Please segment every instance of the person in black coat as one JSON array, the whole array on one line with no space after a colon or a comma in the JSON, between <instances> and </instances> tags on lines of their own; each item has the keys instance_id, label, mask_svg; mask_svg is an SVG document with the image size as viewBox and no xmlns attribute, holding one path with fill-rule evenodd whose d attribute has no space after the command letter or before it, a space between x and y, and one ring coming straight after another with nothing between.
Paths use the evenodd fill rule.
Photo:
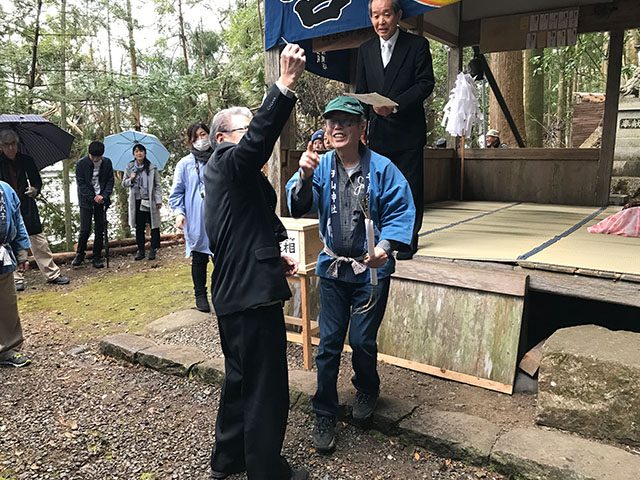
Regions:
<instances>
[{"instance_id":1,"label":"person in black coat","mask_svg":"<svg viewBox=\"0 0 640 480\"><path fill-rule=\"evenodd\" d=\"M102 253L106 220L106 215L114 185L114 175L111 160L103 156L105 148L103 142L95 141L89 145L88 155L79 160L76 165L76 179L80 212L80 230L76 255L72 262L73 266L80 266L84 260L87 244L91 231L92 218L95 221L92 265L96 268L103 268Z\"/></svg>"},{"instance_id":2,"label":"person in black coat","mask_svg":"<svg viewBox=\"0 0 640 480\"><path fill-rule=\"evenodd\" d=\"M69 278L61 274L59 266L55 264L51 250L46 236L44 235L37 204L35 200L42 190L42 180L34 159L28 155L18 152L19 136L15 131L9 129L0 131L0 179L9 184L18 195L20 202L20 210L30 239L33 256L41 272L45 275L49 284L65 285L70 283ZM15 289L22 292L25 288L24 272L16 270L14 274Z\"/></svg>"},{"instance_id":3,"label":"person in black coat","mask_svg":"<svg viewBox=\"0 0 640 480\"><path fill-rule=\"evenodd\" d=\"M397 259L410 259L417 250L418 234L421 227L424 208L424 185L423 150L426 143L426 126L423 102L432 92L435 84L429 42L424 38L399 30L397 25L402 17L399 0L369 0L369 11L372 24L378 36L362 44L359 49L356 72L356 93L367 93L376 92L396 102L398 107L374 107L369 110L370 123L368 133L369 146L372 150L389 158L403 173L410 185L416 209L416 213L411 252L398 252Z\"/></svg>"},{"instance_id":4,"label":"person in black coat","mask_svg":"<svg viewBox=\"0 0 640 480\"><path fill-rule=\"evenodd\" d=\"M269 91L253 120L248 109L236 107L218 112L212 122L210 136L216 148L205 169L205 226L215 264L212 280L212 300L217 315L222 347L225 358L225 380L216 423L216 440L211 459L213 478L223 478L246 469L249 480L308 479L307 470L292 470L280 453L285 433L289 404L288 377L286 355L286 336L282 303L292 296L285 276L297 272L296 261L281 256L279 242L287 238L285 229L275 213L276 193L261 170L270 157L275 143L295 104L295 98L291 90L305 68L304 50L293 43L285 47L281 55L281 77Z\"/></svg>"}]
</instances>

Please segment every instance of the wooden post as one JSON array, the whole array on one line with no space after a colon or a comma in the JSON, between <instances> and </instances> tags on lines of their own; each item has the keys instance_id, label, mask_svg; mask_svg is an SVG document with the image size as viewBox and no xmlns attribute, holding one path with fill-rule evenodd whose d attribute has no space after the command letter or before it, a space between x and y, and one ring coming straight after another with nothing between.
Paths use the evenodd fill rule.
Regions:
<instances>
[{"instance_id":1,"label":"wooden post","mask_svg":"<svg viewBox=\"0 0 640 480\"><path fill-rule=\"evenodd\" d=\"M312 370L312 355L311 332L311 327L309 301L308 292L309 286L309 279L306 273L300 275L301 297L302 340L304 370Z\"/></svg>"},{"instance_id":2,"label":"wooden post","mask_svg":"<svg viewBox=\"0 0 640 480\"><path fill-rule=\"evenodd\" d=\"M614 156L617 125L619 95L621 76L622 60L624 48L624 30L620 29L610 32L605 108L604 112L601 145L596 184L596 196L595 200L597 205L605 206L609 204L610 187Z\"/></svg>"},{"instance_id":3,"label":"wooden post","mask_svg":"<svg viewBox=\"0 0 640 480\"><path fill-rule=\"evenodd\" d=\"M455 84L458 73L462 70L462 48L455 47L451 47L448 52L447 90L447 98L452 90L455 88ZM457 181L460 165L456 160L458 159L459 155L457 144L457 137L453 136L447 135L447 145L456 150L456 157L453 161L452 168L451 184L450 186L452 194L454 198L461 195L460 185Z\"/></svg>"},{"instance_id":4,"label":"wooden post","mask_svg":"<svg viewBox=\"0 0 640 480\"><path fill-rule=\"evenodd\" d=\"M465 151L465 137L464 135L460 137L460 201L464 200L464 173Z\"/></svg>"}]
</instances>

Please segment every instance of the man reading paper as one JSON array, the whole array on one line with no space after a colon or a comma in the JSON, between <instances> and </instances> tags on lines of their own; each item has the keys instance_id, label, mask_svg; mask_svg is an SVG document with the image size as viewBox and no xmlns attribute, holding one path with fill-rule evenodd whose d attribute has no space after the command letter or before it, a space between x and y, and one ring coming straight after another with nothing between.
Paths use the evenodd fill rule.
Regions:
<instances>
[{"instance_id":1,"label":"man reading paper","mask_svg":"<svg viewBox=\"0 0 640 480\"><path fill-rule=\"evenodd\" d=\"M398 23L402 17L399 0L369 0L369 13L373 27L378 36L366 42L359 47L356 76L356 93L376 92L396 102L398 107L373 107L369 109L369 145L372 150L389 158L403 173L410 185L416 209L416 215L410 252L398 252L398 259L410 259L417 249L417 235L421 227L424 207L423 176L423 149L426 143L426 126L423 102L432 92L435 84L429 42L424 38L399 30Z\"/></svg>"}]
</instances>

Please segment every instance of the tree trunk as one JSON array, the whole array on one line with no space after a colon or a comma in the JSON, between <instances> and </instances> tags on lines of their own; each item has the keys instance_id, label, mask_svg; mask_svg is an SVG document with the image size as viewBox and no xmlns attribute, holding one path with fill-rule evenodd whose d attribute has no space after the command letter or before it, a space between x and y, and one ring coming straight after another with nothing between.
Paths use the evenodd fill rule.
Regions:
<instances>
[{"instance_id":1,"label":"tree trunk","mask_svg":"<svg viewBox=\"0 0 640 480\"><path fill-rule=\"evenodd\" d=\"M562 147L566 146L565 141L565 135L566 131L565 124L566 120L567 92L567 85L565 68L566 66L566 55L564 51L560 55L560 67L558 79L558 96L556 113L558 122L558 136L557 140L558 142L557 147Z\"/></svg>"},{"instance_id":2,"label":"tree trunk","mask_svg":"<svg viewBox=\"0 0 640 480\"><path fill-rule=\"evenodd\" d=\"M523 56L521 51L495 53L491 55L491 68L499 88L504 98L508 108L521 135L525 138L525 128L523 94ZM499 130L501 141L511 147L518 147L517 143L493 93L490 98L490 121L489 128Z\"/></svg>"},{"instance_id":3,"label":"tree trunk","mask_svg":"<svg viewBox=\"0 0 640 480\"><path fill-rule=\"evenodd\" d=\"M74 161L70 159L63 159L62 181L64 200L65 239L66 250L71 250L73 243L72 220L72 212L70 190L70 171ZM66 128L67 119L66 86L66 50L67 43L66 28L66 0L61 0L61 37L62 39L60 52L61 56L61 87L60 122L62 129Z\"/></svg>"},{"instance_id":4,"label":"tree trunk","mask_svg":"<svg viewBox=\"0 0 640 480\"><path fill-rule=\"evenodd\" d=\"M542 68L544 49L525 50L524 67L525 71L524 75L525 79L525 116L527 147L543 147L544 96L544 74Z\"/></svg>"},{"instance_id":5,"label":"tree trunk","mask_svg":"<svg viewBox=\"0 0 640 480\"><path fill-rule=\"evenodd\" d=\"M189 73L189 64L187 43L186 34L185 36L184 20L182 8L182 0L178 0L178 10L179 18L178 16L179 24L180 40L182 48L184 65L184 72L187 76Z\"/></svg>"},{"instance_id":6,"label":"tree trunk","mask_svg":"<svg viewBox=\"0 0 640 480\"><path fill-rule=\"evenodd\" d=\"M30 70L28 85L29 92L28 99L28 113L32 113L33 101L33 91L35 84L37 61L38 48L40 33L40 17L42 8L43 0L37 0L36 11L36 16L34 33L32 47L31 69Z\"/></svg>"},{"instance_id":7,"label":"tree trunk","mask_svg":"<svg viewBox=\"0 0 640 480\"><path fill-rule=\"evenodd\" d=\"M638 64L638 51L636 48L636 46L640 47L640 29L632 29L627 32L627 38L625 44L625 64L637 66Z\"/></svg>"},{"instance_id":8,"label":"tree trunk","mask_svg":"<svg viewBox=\"0 0 640 480\"><path fill-rule=\"evenodd\" d=\"M131 75L135 85L137 83L138 78L137 67L137 57L135 43L133 34L134 32L134 27L131 6L131 0L126 0L126 12L127 18L126 18L128 33L129 45L128 45L130 60ZM134 128L137 131L141 131L141 117L139 104L135 94L131 98L132 115Z\"/></svg>"}]
</instances>

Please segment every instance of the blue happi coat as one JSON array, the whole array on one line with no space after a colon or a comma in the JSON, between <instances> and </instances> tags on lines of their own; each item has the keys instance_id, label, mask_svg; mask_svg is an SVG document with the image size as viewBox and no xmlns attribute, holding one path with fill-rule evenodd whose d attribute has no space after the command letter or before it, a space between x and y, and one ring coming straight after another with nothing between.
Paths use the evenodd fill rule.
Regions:
<instances>
[{"instance_id":1,"label":"blue happi coat","mask_svg":"<svg viewBox=\"0 0 640 480\"><path fill-rule=\"evenodd\" d=\"M25 251L30 248L30 241L20 211L20 202L16 193L7 183L0 181L0 188L2 191L4 206L0 206L0 220L2 223L0 226L0 247L0 274L5 274L15 271L17 264L17 256L19 251ZM26 251L24 256L26 261Z\"/></svg>"},{"instance_id":2,"label":"blue happi coat","mask_svg":"<svg viewBox=\"0 0 640 480\"><path fill-rule=\"evenodd\" d=\"M366 155L370 153L369 205L371 218L375 227L375 244L382 240L396 241L408 246L411 242L415 213L415 208L409 185L400 170L387 158L366 148L360 150ZM310 212L319 212L319 226L321 238L329 249L334 250L334 242L329 230L330 210L330 185L332 158L336 151L330 151L321 155L318 168L314 172L312 189L313 193L313 202ZM353 283L369 283L371 270L367 269L362 273L356 276L349 265L342 265L338 272L338 280ZM326 272L333 259L323 251L319 255L316 270L318 277L331 278ZM385 278L395 271L395 260L392 256L384 266L377 270L378 278ZM298 181L299 171L286 183L288 209L292 212L291 203L292 190ZM366 240L362 250L366 251Z\"/></svg>"}]
</instances>

